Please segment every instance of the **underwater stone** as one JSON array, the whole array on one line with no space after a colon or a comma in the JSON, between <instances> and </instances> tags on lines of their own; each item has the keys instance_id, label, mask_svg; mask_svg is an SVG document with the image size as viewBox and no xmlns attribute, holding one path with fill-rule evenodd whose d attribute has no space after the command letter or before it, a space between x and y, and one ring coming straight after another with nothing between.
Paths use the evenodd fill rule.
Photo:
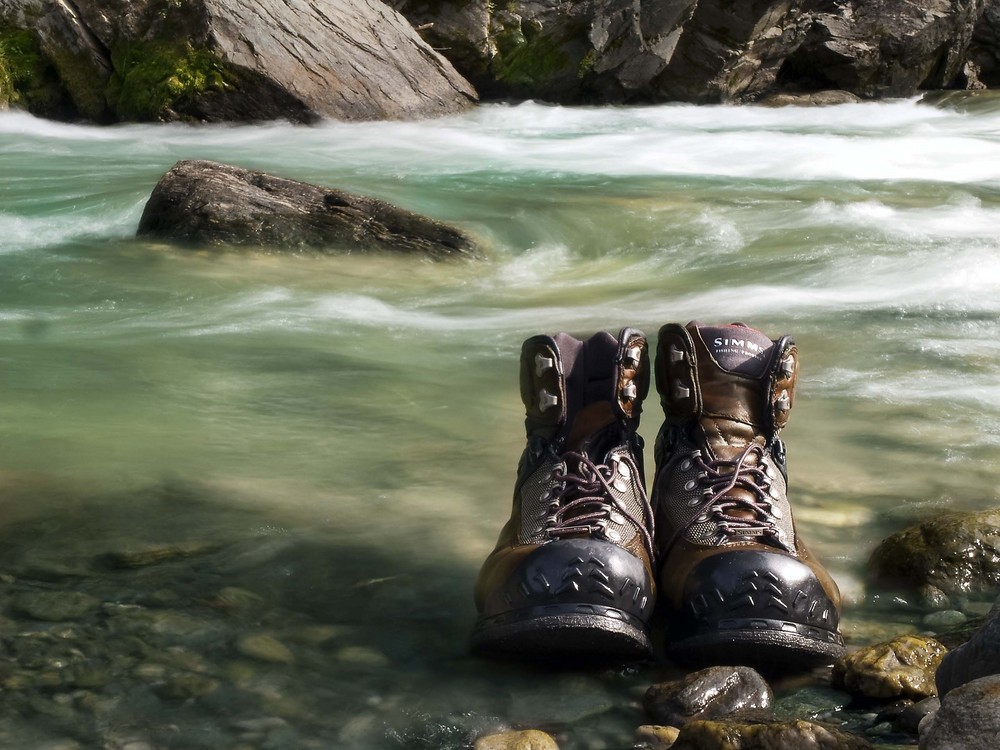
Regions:
<instances>
[{"instance_id":1,"label":"underwater stone","mask_svg":"<svg viewBox=\"0 0 1000 750\"><path fill-rule=\"evenodd\" d=\"M694 720L683 727L672 750L771 750L869 750L873 747L867 740L834 727L808 721L774 722L762 721L744 722L715 720Z\"/></svg>"},{"instance_id":2,"label":"underwater stone","mask_svg":"<svg viewBox=\"0 0 1000 750\"><path fill-rule=\"evenodd\" d=\"M236 647L237 651L243 655L260 661L272 663L292 663L295 659L294 655L290 649L274 637L264 634L251 634L242 636L237 640Z\"/></svg>"},{"instance_id":3,"label":"underwater stone","mask_svg":"<svg viewBox=\"0 0 1000 750\"><path fill-rule=\"evenodd\" d=\"M100 600L81 592L65 591L45 591L43 592L23 592L14 596L10 605L13 611L39 621L64 621L78 619L98 609L100 605Z\"/></svg>"},{"instance_id":4,"label":"underwater stone","mask_svg":"<svg viewBox=\"0 0 1000 750\"><path fill-rule=\"evenodd\" d=\"M836 687L843 687L852 693L871 698L884 698L905 697L919 699L936 694L934 679L935 672L948 649L934 639L906 634L887 642L865 647L838 660L834 666L831 683Z\"/></svg>"},{"instance_id":5,"label":"underwater stone","mask_svg":"<svg viewBox=\"0 0 1000 750\"><path fill-rule=\"evenodd\" d=\"M646 711L658 723L680 727L692 719L713 719L770 707L773 697L771 689L759 673L747 666L729 667L715 666L695 672L679 680L655 684L647 690L643 702Z\"/></svg>"}]
</instances>

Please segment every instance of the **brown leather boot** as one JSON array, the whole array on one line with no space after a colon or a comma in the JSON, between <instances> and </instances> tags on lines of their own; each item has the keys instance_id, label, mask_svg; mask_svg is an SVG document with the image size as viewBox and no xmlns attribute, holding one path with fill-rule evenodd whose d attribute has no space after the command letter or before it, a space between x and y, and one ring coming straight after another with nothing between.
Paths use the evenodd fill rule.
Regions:
<instances>
[{"instance_id":1,"label":"brown leather boot","mask_svg":"<svg viewBox=\"0 0 1000 750\"><path fill-rule=\"evenodd\" d=\"M521 394L526 410L527 445L519 464L510 518L480 572L475 594L479 616L472 637L473 650L484 654L551 659L570 657L603 660L648 657L652 646L646 625L654 607L652 516L644 488L641 439L636 434L642 402L649 388L649 360L645 335L635 329L623 329L618 338L602 332L582 342L564 333L530 338L523 345L521 355Z\"/></svg>"},{"instance_id":2,"label":"brown leather boot","mask_svg":"<svg viewBox=\"0 0 1000 750\"><path fill-rule=\"evenodd\" d=\"M818 561L809 554L796 532L786 493L785 448L778 435L790 415L799 365L797 347L788 335L775 341L745 325L707 326L694 321L686 326L671 323L660 329L655 366L657 385L666 418L655 445L656 473L653 492L661 606L668 612L668 654L683 664L744 664L787 668L806 667L835 660L845 651L839 630L839 588Z\"/></svg>"}]
</instances>

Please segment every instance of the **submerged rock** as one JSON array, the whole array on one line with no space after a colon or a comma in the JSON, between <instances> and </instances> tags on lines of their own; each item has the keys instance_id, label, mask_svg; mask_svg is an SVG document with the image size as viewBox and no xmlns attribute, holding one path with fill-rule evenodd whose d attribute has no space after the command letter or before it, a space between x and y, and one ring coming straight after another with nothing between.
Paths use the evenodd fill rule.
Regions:
<instances>
[{"instance_id":1,"label":"submerged rock","mask_svg":"<svg viewBox=\"0 0 1000 750\"><path fill-rule=\"evenodd\" d=\"M473 239L457 229L375 199L219 163L191 160L178 162L156 185L140 219L138 234L195 245L249 245L348 253L353 252L382 251L415 254L434 258L476 255Z\"/></svg>"},{"instance_id":2,"label":"submerged rock","mask_svg":"<svg viewBox=\"0 0 1000 750\"><path fill-rule=\"evenodd\" d=\"M992 591L1000 587L1000 517L999 509L977 512L958 512L942 514L896 533L887 538L876 548L869 561L870 583L875 586L915 589L927 585L933 586L948 594Z\"/></svg>"},{"instance_id":3,"label":"submerged rock","mask_svg":"<svg viewBox=\"0 0 1000 750\"><path fill-rule=\"evenodd\" d=\"M887 698L902 697L919 699L936 694L934 679L935 671L947 650L943 645L933 639L909 635L899 637L887 642L865 647L842 658L833 666L832 682L835 687L843 687L852 693L871 698Z\"/></svg>"},{"instance_id":4,"label":"submerged rock","mask_svg":"<svg viewBox=\"0 0 1000 750\"><path fill-rule=\"evenodd\" d=\"M1000 674L977 679L954 689L944 697L937 712L920 725L920 750L995 750L1000 731Z\"/></svg>"},{"instance_id":5,"label":"submerged rock","mask_svg":"<svg viewBox=\"0 0 1000 750\"><path fill-rule=\"evenodd\" d=\"M25 615L35 620L55 622L75 620L97 610L101 604L99 600L84 593L72 591L39 591L37 592L24 592L17 595L10 601L10 607L14 612Z\"/></svg>"},{"instance_id":6,"label":"submerged rock","mask_svg":"<svg viewBox=\"0 0 1000 750\"><path fill-rule=\"evenodd\" d=\"M56 0L0 0L0 36L17 34L21 75L11 81L15 103L43 116L64 118L81 117L95 121L152 120L240 121L278 119L307 122L322 118L364 120L424 117L459 112L474 103L477 94L446 60L428 46L398 13L377 0L306 0L248 3L231 0L78 0L70 4Z\"/></svg>"},{"instance_id":7,"label":"submerged rock","mask_svg":"<svg viewBox=\"0 0 1000 750\"><path fill-rule=\"evenodd\" d=\"M773 692L758 672L748 667L731 667L715 666L692 673L679 680L652 685L647 691L643 702L648 714L659 723L681 727L687 722L696 719L712 719L769 708L773 699Z\"/></svg>"},{"instance_id":8,"label":"submerged rock","mask_svg":"<svg viewBox=\"0 0 1000 750\"><path fill-rule=\"evenodd\" d=\"M748 722L699 720L688 723L681 730L672 750L755 750L769 750L773 749L790 750L867 750L873 746L867 740L834 727L808 721L774 722L760 721Z\"/></svg>"}]
</instances>

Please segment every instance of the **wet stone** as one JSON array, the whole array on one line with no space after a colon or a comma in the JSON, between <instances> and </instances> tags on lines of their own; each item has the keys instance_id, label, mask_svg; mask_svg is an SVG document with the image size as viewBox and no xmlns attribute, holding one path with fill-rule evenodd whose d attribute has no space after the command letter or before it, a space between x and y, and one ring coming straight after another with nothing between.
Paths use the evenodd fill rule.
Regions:
<instances>
[{"instance_id":1,"label":"wet stone","mask_svg":"<svg viewBox=\"0 0 1000 750\"><path fill-rule=\"evenodd\" d=\"M644 750L669 750L675 743L680 731L678 728L670 726L648 725L643 725L637 728L635 735L635 744Z\"/></svg>"},{"instance_id":2,"label":"wet stone","mask_svg":"<svg viewBox=\"0 0 1000 750\"><path fill-rule=\"evenodd\" d=\"M938 630L954 628L962 625L968 620L967 616L963 613L957 610L946 610L930 613L923 618L922 622L925 627L934 630Z\"/></svg>"},{"instance_id":3,"label":"wet stone","mask_svg":"<svg viewBox=\"0 0 1000 750\"><path fill-rule=\"evenodd\" d=\"M35 620L55 622L76 620L98 609L100 605L100 600L81 592L65 591L41 591L37 592L24 592L14 595L9 606L15 612Z\"/></svg>"},{"instance_id":4,"label":"wet stone","mask_svg":"<svg viewBox=\"0 0 1000 750\"><path fill-rule=\"evenodd\" d=\"M157 692L164 698L183 700L202 697L212 694L219 688L220 684L217 680L200 674L187 673L168 674L164 683L160 685Z\"/></svg>"},{"instance_id":5,"label":"wet stone","mask_svg":"<svg viewBox=\"0 0 1000 750\"><path fill-rule=\"evenodd\" d=\"M760 674L748 667L719 667L703 669L679 680L655 684L647 690L643 703L648 714L658 723L681 727L689 720L718 718L753 711L769 709L773 696L771 689Z\"/></svg>"},{"instance_id":6,"label":"wet stone","mask_svg":"<svg viewBox=\"0 0 1000 750\"><path fill-rule=\"evenodd\" d=\"M236 648L239 653L245 656L262 662L291 664L295 659L294 655L290 649L274 637L264 634L252 634L242 636L237 640Z\"/></svg>"},{"instance_id":7,"label":"wet stone","mask_svg":"<svg viewBox=\"0 0 1000 750\"><path fill-rule=\"evenodd\" d=\"M921 722L924 718L937 712L940 707L940 701L938 697L932 696L912 704L899 713L893 724L896 730L905 733L916 735Z\"/></svg>"},{"instance_id":8,"label":"wet stone","mask_svg":"<svg viewBox=\"0 0 1000 750\"><path fill-rule=\"evenodd\" d=\"M870 750L873 746L867 740L834 727L808 721L774 722L759 721L747 722L716 720L693 720L683 727L671 750L760 750L773 748L783 750Z\"/></svg>"},{"instance_id":9,"label":"wet stone","mask_svg":"<svg viewBox=\"0 0 1000 750\"><path fill-rule=\"evenodd\" d=\"M538 730L522 730L482 736L475 741L474 750L558 750L558 746L554 739L546 733Z\"/></svg>"},{"instance_id":10,"label":"wet stone","mask_svg":"<svg viewBox=\"0 0 1000 750\"><path fill-rule=\"evenodd\" d=\"M372 667L383 667L388 666L389 660L383 653L376 649L362 646L348 646L338 650L336 653L337 660L343 663L359 666Z\"/></svg>"},{"instance_id":11,"label":"wet stone","mask_svg":"<svg viewBox=\"0 0 1000 750\"><path fill-rule=\"evenodd\" d=\"M906 697L919 699L936 694L935 672L947 649L935 639L909 635L898 637L890 641L863 648L842 658L835 664L832 676L832 684L836 687L842 687L855 694L870 698L885 698Z\"/></svg>"},{"instance_id":12,"label":"wet stone","mask_svg":"<svg viewBox=\"0 0 1000 750\"><path fill-rule=\"evenodd\" d=\"M808 686L775 700L772 709L772 714L777 720L813 719L823 714L841 709L851 701L851 695L842 691L820 686Z\"/></svg>"},{"instance_id":13,"label":"wet stone","mask_svg":"<svg viewBox=\"0 0 1000 750\"><path fill-rule=\"evenodd\" d=\"M178 542L136 545L132 544L125 544L122 548L104 553L98 557L98 561L105 566L117 569L130 569L141 568L212 552L219 549L219 545L205 542Z\"/></svg>"},{"instance_id":14,"label":"wet stone","mask_svg":"<svg viewBox=\"0 0 1000 750\"><path fill-rule=\"evenodd\" d=\"M938 711L920 727L920 750L995 750L1000 732L1000 675L993 675L974 680L951 690L944 698Z\"/></svg>"}]
</instances>

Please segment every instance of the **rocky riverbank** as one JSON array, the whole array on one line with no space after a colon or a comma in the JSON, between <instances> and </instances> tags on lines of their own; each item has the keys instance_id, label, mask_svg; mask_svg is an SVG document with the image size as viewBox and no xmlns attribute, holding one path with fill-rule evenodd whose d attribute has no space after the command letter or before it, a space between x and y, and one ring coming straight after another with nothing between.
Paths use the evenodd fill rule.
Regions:
<instances>
[{"instance_id":1,"label":"rocky riverbank","mask_svg":"<svg viewBox=\"0 0 1000 750\"><path fill-rule=\"evenodd\" d=\"M411 0L298 0L292 3L235 3L230 0L79 0L71 5L51 0L0 0L0 106L17 106L44 117L102 122L137 121L369 120L418 118L459 112L483 98L585 104L684 102L745 102L832 91L867 99L911 96L923 89L978 89L1000 85L1000 0L963 0L956 2L769 0L735 4L724 0L674 0L642 3L607 0L568 3L471 1L456 4Z\"/></svg>"}]
</instances>

